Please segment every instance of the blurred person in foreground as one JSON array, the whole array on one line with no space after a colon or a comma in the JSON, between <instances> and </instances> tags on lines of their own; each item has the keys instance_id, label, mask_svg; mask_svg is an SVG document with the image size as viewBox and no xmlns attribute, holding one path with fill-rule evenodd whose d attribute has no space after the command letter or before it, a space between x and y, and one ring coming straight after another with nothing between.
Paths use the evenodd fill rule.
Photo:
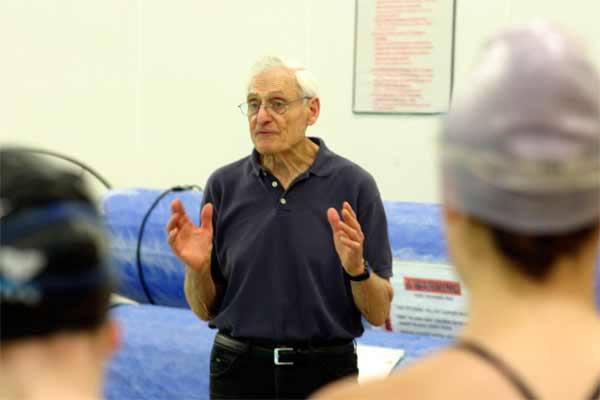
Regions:
<instances>
[{"instance_id":1,"label":"blurred person in foreground","mask_svg":"<svg viewBox=\"0 0 600 400\"><path fill-rule=\"evenodd\" d=\"M374 398L441 399L579 399L599 397L600 369L600 324L594 298L595 266L598 254L600 203L600 83L598 73L577 44L555 27L543 21L502 31L489 41L466 93L454 104L443 130L442 145L445 219L451 259L469 290L470 299L470 318L453 346L418 362L384 380L360 386L348 385L327 388L317 395L325 399Z\"/></svg>"},{"instance_id":2,"label":"blurred person in foreground","mask_svg":"<svg viewBox=\"0 0 600 400\"><path fill-rule=\"evenodd\" d=\"M0 377L0 399L93 399L102 397L103 365L117 346L119 335L115 323L107 319L110 297L114 284L114 279L109 267L104 229L90 194L79 176L49 163L39 156L10 148L0 148L0 301L1 322Z\"/></svg>"}]
</instances>

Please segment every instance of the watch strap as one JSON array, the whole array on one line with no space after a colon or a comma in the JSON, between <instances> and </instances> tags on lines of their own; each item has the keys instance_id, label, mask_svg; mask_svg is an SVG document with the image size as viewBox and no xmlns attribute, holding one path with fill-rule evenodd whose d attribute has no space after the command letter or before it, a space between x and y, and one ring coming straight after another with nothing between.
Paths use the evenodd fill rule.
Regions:
<instances>
[{"instance_id":1,"label":"watch strap","mask_svg":"<svg viewBox=\"0 0 600 400\"><path fill-rule=\"evenodd\" d=\"M370 266L366 260L363 260L364 266L364 271L361 273L357 275L351 275L347 273L345 274L348 276L349 280L353 281L358 282L366 280L370 277Z\"/></svg>"}]
</instances>

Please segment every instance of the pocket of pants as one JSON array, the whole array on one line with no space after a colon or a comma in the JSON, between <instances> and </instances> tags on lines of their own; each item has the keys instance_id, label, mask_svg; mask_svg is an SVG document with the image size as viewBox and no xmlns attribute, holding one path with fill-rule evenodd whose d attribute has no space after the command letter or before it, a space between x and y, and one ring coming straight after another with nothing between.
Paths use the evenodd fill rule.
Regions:
<instances>
[{"instance_id":1,"label":"pocket of pants","mask_svg":"<svg viewBox=\"0 0 600 400\"><path fill-rule=\"evenodd\" d=\"M235 352L221 346L215 344L211 350L210 363L210 375L213 377L217 377L222 375L226 373L231 370L234 365L241 355L241 354Z\"/></svg>"}]
</instances>

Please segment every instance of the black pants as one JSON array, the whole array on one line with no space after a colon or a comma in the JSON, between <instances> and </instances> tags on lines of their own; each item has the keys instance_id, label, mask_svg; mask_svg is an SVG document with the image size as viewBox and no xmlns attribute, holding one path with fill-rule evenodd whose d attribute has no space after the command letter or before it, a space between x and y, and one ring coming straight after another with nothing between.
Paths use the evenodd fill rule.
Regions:
<instances>
[{"instance_id":1,"label":"black pants","mask_svg":"<svg viewBox=\"0 0 600 400\"><path fill-rule=\"evenodd\" d=\"M358 373L356 353L352 346L348 351L332 353L324 351L299 350L299 354L290 357L286 356L284 360L295 363L291 365L275 365L273 357L264 352L258 352L250 346L243 350L233 348L215 342L212 349L210 364L210 399L279 399L306 398L315 391L325 385L341 378L354 375L356 379Z\"/></svg>"}]
</instances>

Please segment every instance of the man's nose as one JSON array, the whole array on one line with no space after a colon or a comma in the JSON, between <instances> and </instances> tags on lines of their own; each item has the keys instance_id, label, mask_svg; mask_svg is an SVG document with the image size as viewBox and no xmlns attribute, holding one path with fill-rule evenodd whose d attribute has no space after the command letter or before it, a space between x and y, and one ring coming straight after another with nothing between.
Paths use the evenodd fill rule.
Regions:
<instances>
[{"instance_id":1,"label":"man's nose","mask_svg":"<svg viewBox=\"0 0 600 400\"><path fill-rule=\"evenodd\" d=\"M272 117L269 111L266 107L265 104L261 104L258 110L257 115L257 121L259 124L263 124L268 122L272 120Z\"/></svg>"}]
</instances>

